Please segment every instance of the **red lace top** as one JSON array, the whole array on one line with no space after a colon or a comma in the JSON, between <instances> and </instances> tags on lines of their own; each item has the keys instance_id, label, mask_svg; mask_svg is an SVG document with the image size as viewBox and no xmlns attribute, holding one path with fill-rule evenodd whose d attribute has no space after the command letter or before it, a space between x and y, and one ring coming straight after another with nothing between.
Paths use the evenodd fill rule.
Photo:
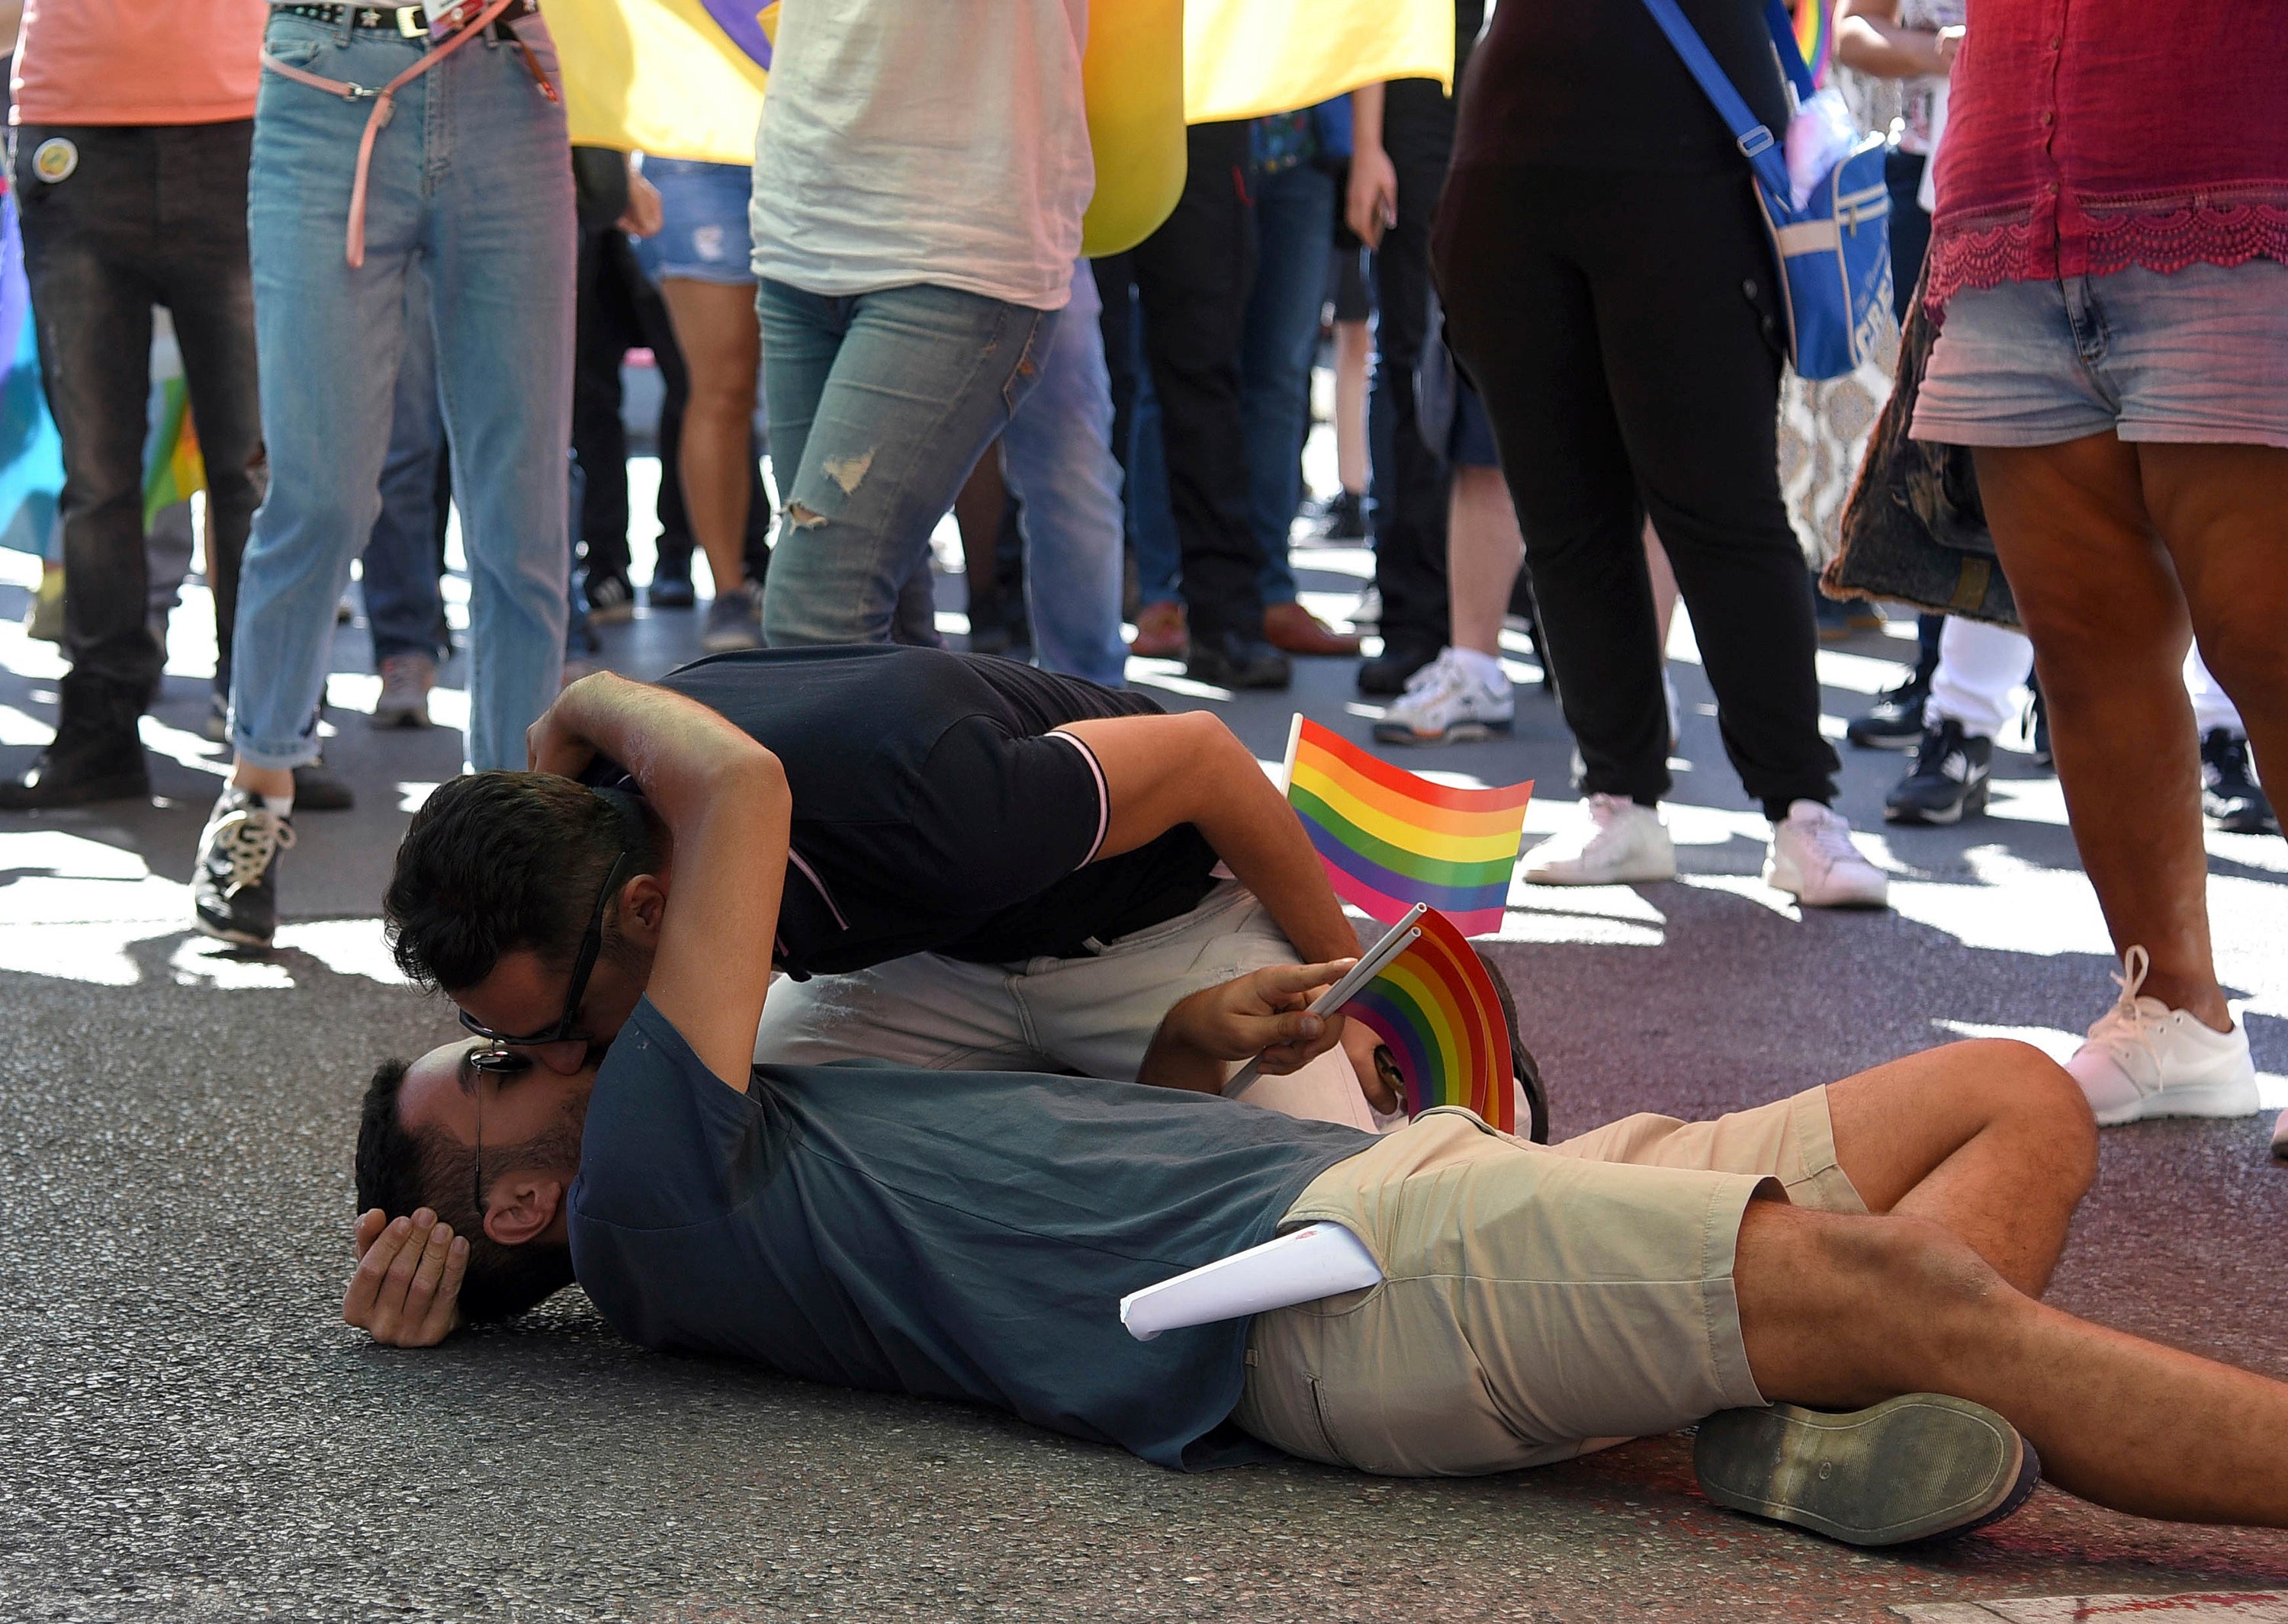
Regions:
<instances>
[{"instance_id":1,"label":"red lace top","mask_svg":"<svg viewBox=\"0 0 2288 1624\"><path fill-rule=\"evenodd\" d=\"M2167 273L2195 263L2237 264L2260 256L2288 262L2288 4L2277 0L2198 0L2197 4L2154 5L2148 0L1970 0L1966 36L1952 72L1949 123L1941 139L1927 301L1934 310L1957 290L2018 281L2100 274L2137 265Z\"/></svg>"}]
</instances>

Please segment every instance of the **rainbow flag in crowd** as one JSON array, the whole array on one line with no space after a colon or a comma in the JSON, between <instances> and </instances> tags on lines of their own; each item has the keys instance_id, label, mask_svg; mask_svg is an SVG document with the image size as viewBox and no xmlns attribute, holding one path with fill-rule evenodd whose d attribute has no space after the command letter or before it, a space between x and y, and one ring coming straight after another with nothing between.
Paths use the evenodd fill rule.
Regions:
<instances>
[{"instance_id":1,"label":"rainbow flag in crowd","mask_svg":"<svg viewBox=\"0 0 2288 1624\"><path fill-rule=\"evenodd\" d=\"M15 201L11 195L0 206L0 545L44 557L52 551L59 498L64 479L60 438L45 403Z\"/></svg>"},{"instance_id":2,"label":"rainbow flag in crowd","mask_svg":"<svg viewBox=\"0 0 2288 1624\"><path fill-rule=\"evenodd\" d=\"M145 486L144 517L147 530L162 510L184 501L206 487L203 456L190 412L186 381L179 376L166 379L159 384L155 431L149 443Z\"/></svg>"},{"instance_id":3,"label":"rainbow flag in crowd","mask_svg":"<svg viewBox=\"0 0 2288 1624\"><path fill-rule=\"evenodd\" d=\"M1833 28L1830 0L1793 0L1791 19L1796 44L1815 86L1825 84L1833 44Z\"/></svg>"},{"instance_id":4,"label":"rainbow flag in crowd","mask_svg":"<svg viewBox=\"0 0 2288 1624\"><path fill-rule=\"evenodd\" d=\"M1434 909L1420 916L1419 936L1344 1005L1341 1013L1366 1024L1388 1049L1404 1081L1404 1105L1410 1117L1439 1105L1466 1106L1501 1132L1515 1132L1515 1090L1506 1021L1492 979L1460 928Z\"/></svg>"},{"instance_id":5,"label":"rainbow flag in crowd","mask_svg":"<svg viewBox=\"0 0 2288 1624\"><path fill-rule=\"evenodd\" d=\"M573 142L701 161L747 164L751 161L779 5L753 0L549 0L548 19L560 51ZM1451 81L1454 9L1448 0L1186 0L1186 117L1191 123L1237 119L1311 106L1369 83L1411 76ZM979 95L1001 94L1003 87L980 85Z\"/></svg>"},{"instance_id":6,"label":"rainbow flag in crowd","mask_svg":"<svg viewBox=\"0 0 2288 1624\"><path fill-rule=\"evenodd\" d=\"M1531 781L1502 788L1466 789L1440 785L1385 762L1298 713L1294 718L1286 757L1287 796L1323 860L1335 892L1383 923L1394 923L1416 902L1438 909L1466 936L1492 933L1500 928L1532 788Z\"/></svg>"}]
</instances>

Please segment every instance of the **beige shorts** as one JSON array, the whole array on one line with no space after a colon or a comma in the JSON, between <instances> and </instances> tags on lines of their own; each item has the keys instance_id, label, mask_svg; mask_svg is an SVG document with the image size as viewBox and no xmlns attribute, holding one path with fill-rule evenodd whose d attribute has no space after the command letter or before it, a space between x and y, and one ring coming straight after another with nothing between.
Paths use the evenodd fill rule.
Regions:
<instances>
[{"instance_id":1,"label":"beige shorts","mask_svg":"<svg viewBox=\"0 0 2288 1624\"><path fill-rule=\"evenodd\" d=\"M1749 1373L1731 1277L1736 1238L1745 1205L1760 1192L1831 1212L1867 1210L1836 1161L1824 1088L1706 1123L1636 1114L1551 1148L1496 1133L1466 1111L1436 1110L1316 1177L1285 1216L1287 1225L1331 1219L1357 1233L1384 1268L1382 1285L1256 1317L1250 1341L1246 1387L1234 1418L1250 1434L1296 1455L1394 1476L1470 1475L1551 1463L1626 1438L1674 1430L1720 1409L1765 1403Z\"/></svg>"}]
</instances>

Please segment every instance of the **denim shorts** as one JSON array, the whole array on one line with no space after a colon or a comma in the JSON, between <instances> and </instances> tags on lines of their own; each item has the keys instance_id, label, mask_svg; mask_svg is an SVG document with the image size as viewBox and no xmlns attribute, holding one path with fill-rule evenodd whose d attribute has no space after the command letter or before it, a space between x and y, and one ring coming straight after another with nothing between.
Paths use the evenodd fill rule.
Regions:
<instances>
[{"instance_id":1,"label":"denim shorts","mask_svg":"<svg viewBox=\"0 0 2288 1624\"><path fill-rule=\"evenodd\" d=\"M1447 461L1456 465L1476 467L1498 467L1498 455L1491 429L1482 404L1474 389L1458 376L1456 381L1454 414L1445 449Z\"/></svg>"},{"instance_id":2,"label":"denim shorts","mask_svg":"<svg viewBox=\"0 0 2288 1624\"><path fill-rule=\"evenodd\" d=\"M1958 292L1950 298L1922 382L1911 432L1916 440L1972 446L2037 448L2112 431L2124 441L2252 444L2288 448L2288 265L2260 257L2232 267L2200 263L2167 274L2134 266L2105 275L2017 282Z\"/></svg>"},{"instance_id":3,"label":"denim shorts","mask_svg":"<svg viewBox=\"0 0 2288 1624\"><path fill-rule=\"evenodd\" d=\"M735 285L751 284L749 211L751 170L748 166L647 157L642 172L661 194L663 226L655 240L655 276Z\"/></svg>"}]
</instances>

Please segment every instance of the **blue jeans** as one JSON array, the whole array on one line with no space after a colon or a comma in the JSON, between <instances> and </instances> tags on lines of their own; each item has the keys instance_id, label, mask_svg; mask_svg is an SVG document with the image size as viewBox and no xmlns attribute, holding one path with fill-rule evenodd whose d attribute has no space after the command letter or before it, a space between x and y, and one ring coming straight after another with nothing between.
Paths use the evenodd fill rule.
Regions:
<instances>
[{"instance_id":1,"label":"blue jeans","mask_svg":"<svg viewBox=\"0 0 2288 1624\"><path fill-rule=\"evenodd\" d=\"M889 641L899 599L927 558L929 537L986 447L1003 432L1038 376L1058 315L935 285L918 284L848 297L822 297L765 278L758 295L773 457L785 508L764 595L764 634L773 646Z\"/></svg>"},{"instance_id":2,"label":"blue jeans","mask_svg":"<svg viewBox=\"0 0 2288 1624\"><path fill-rule=\"evenodd\" d=\"M399 369L408 345L405 281L417 257L429 271L440 391L472 574L470 765L481 769L523 765L523 732L554 697L567 621L567 485L574 330L574 200L564 112L538 90L521 51L485 38L405 86L372 151L363 266L345 264L346 204L368 105L265 73L258 97L250 178L250 220L262 417L272 476L242 565L233 693L232 744L248 764L284 769L315 758L314 716L330 661L334 607L377 516ZM378 87L413 63L421 47L392 36L272 13L265 44L280 59L330 79ZM545 26L530 15L511 25L553 78L556 56Z\"/></svg>"},{"instance_id":3,"label":"blue jeans","mask_svg":"<svg viewBox=\"0 0 2288 1624\"><path fill-rule=\"evenodd\" d=\"M1245 313L1241 356L1243 417L1249 467L1251 520L1267 564L1259 582L1266 606L1294 601L1298 591L1288 561L1289 535L1302 498L1301 451L1308 424L1310 371L1319 332L1335 213L1333 176L1307 162L1258 178L1255 194L1259 267Z\"/></svg>"},{"instance_id":4,"label":"blue jeans","mask_svg":"<svg viewBox=\"0 0 2288 1624\"><path fill-rule=\"evenodd\" d=\"M1005 482L1020 502L1019 526L1023 538L1027 606L1037 661L1045 668L1116 687L1124 684L1126 654L1120 626L1123 514L1120 469L1110 450L1113 413L1095 280L1085 260L1076 263L1070 302L1042 353L1039 380L1001 437Z\"/></svg>"},{"instance_id":5,"label":"blue jeans","mask_svg":"<svg viewBox=\"0 0 2288 1624\"><path fill-rule=\"evenodd\" d=\"M447 447L437 384L436 351L426 272L417 259L409 268L405 286L405 342L396 382L389 442L380 481L381 510L363 556L362 592L377 670L385 660L409 654L439 658L438 630L441 619L437 542L440 526L438 474Z\"/></svg>"}]
</instances>

